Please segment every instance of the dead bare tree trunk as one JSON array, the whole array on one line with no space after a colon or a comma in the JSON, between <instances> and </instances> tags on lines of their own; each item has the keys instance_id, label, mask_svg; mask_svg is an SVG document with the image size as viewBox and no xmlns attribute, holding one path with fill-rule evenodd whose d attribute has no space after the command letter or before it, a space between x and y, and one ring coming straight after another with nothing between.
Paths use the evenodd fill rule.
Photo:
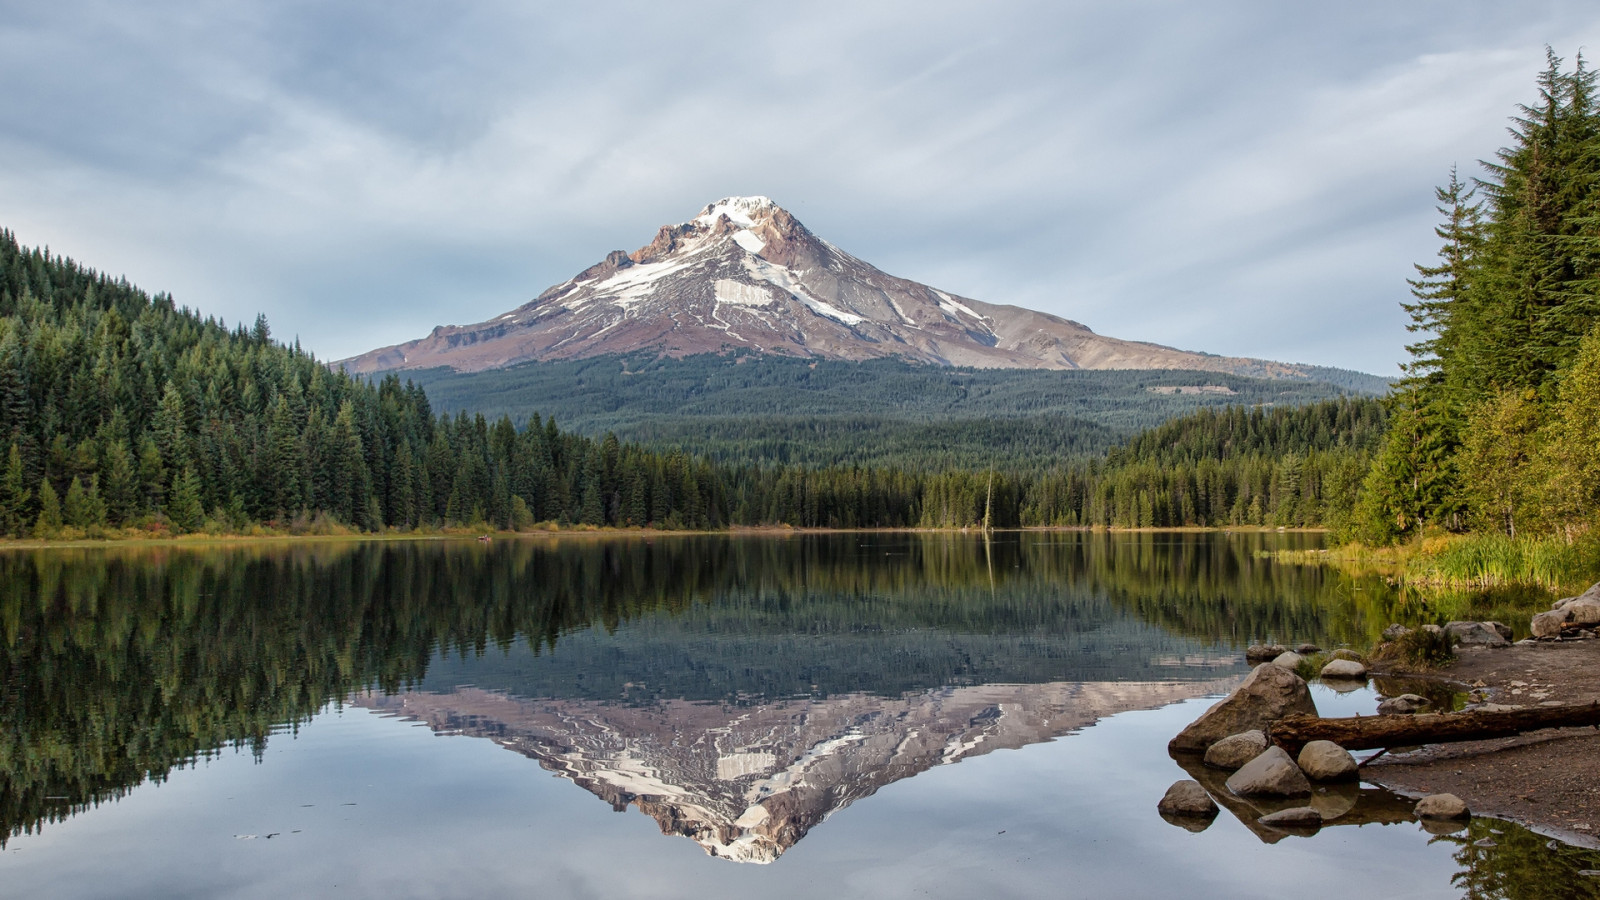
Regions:
<instances>
[{"instance_id":1,"label":"dead bare tree trunk","mask_svg":"<svg viewBox=\"0 0 1600 900\"><path fill-rule=\"evenodd\" d=\"M1406 715L1379 715L1349 718L1326 718L1305 714L1288 715L1269 727L1269 738L1295 756L1305 744L1317 740L1329 740L1349 750L1369 749L1498 738L1546 728L1588 726L1600 726L1600 702L1587 704L1495 711Z\"/></svg>"}]
</instances>

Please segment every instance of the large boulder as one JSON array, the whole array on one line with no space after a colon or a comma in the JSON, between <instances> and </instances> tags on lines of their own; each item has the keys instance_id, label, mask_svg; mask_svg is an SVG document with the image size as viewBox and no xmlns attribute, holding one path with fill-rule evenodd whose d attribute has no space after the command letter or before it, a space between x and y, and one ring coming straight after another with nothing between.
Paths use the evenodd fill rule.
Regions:
<instances>
[{"instance_id":1,"label":"large boulder","mask_svg":"<svg viewBox=\"0 0 1600 900\"><path fill-rule=\"evenodd\" d=\"M1490 625L1482 622L1452 621L1444 626L1446 632L1461 646L1502 647L1509 647L1509 641Z\"/></svg>"},{"instance_id":2,"label":"large boulder","mask_svg":"<svg viewBox=\"0 0 1600 900\"><path fill-rule=\"evenodd\" d=\"M1264 732L1260 730L1252 730L1224 738L1212 744L1205 752L1204 761L1206 765L1231 772L1237 770L1267 749L1269 742Z\"/></svg>"},{"instance_id":3,"label":"large boulder","mask_svg":"<svg viewBox=\"0 0 1600 900\"><path fill-rule=\"evenodd\" d=\"M1406 715L1419 713L1428 710L1432 705L1428 699L1420 695L1408 693L1381 701L1376 709L1379 714L1392 715L1402 714Z\"/></svg>"},{"instance_id":4,"label":"large boulder","mask_svg":"<svg viewBox=\"0 0 1600 900\"><path fill-rule=\"evenodd\" d=\"M1294 650L1302 656L1307 656L1321 651L1321 647L1313 643L1305 643L1298 645Z\"/></svg>"},{"instance_id":5,"label":"large boulder","mask_svg":"<svg viewBox=\"0 0 1600 900\"><path fill-rule=\"evenodd\" d=\"M1309 795L1311 791L1310 783L1291 757L1281 747L1273 746L1242 767L1226 780L1226 786L1234 794L1243 797L1267 796L1274 797L1292 797Z\"/></svg>"},{"instance_id":6,"label":"large boulder","mask_svg":"<svg viewBox=\"0 0 1600 900\"><path fill-rule=\"evenodd\" d=\"M1582 596L1570 601L1561 608L1567 613L1568 621L1580 627L1593 627L1600 624L1600 598L1591 598L1587 596Z\"/></svg>"},{"instance_id":7,"label":"large boulder","mask_svg":"<svg viewBox=\"0 0 1600 900\"><path fill-rule=\"evenodd\" d=\"M1357 662L1365 662L1364 657L1359 653L1353 650L1346 648L1339 648L1328 654L1329 658L1335 660L1349 660Z\"/></svg>"},{"instance_id":8,"label":"large boulder","mask_svg":"<svg viewBox=\"0 0 1600 900\"><path fill-rule=\"evenodd\" d=\"M1294 651L1287 651L1272 660L1273 664L1292 671L1297 668L1304 659L1304 656Z\"/></svg>"},{"instance_id":9,"label":"large boulder","mask_svg":"<svg viewBox=\"0 0 1600 900\"><path fill-rule=\"evenodd\" d=\"M1503 623L1496 621L1486 621L1483 624L1495 630L1503 638L1508 641L1512 641L1514 634L1513 629L1509 626Z\"/></svg>"},{"instance_id":10,"label":"large boulder","mask_svg":"<svg viewBox=\"0 0 1600 900\"><path fill-rule=\"evenodd\" d=\"M1537 614L1533 616L1530 625L1531 633L1535 638L1544 639L1554 639L1559 637L1563 627L1569 620L1569 613L1565 608Z\"/></svg>"},{"instance_id":11,"label":"large boulder","mask_svg":"<svg viewBox=\"0 0 1600 900\"><path fill-rule=\"evenodd\" d=\"M1354 779L1358 774L1357 764L1351 754L1338 744L1324 740L1310 741L1303 747L1297 759L1297 763L1302 772L1312 781L1342 781Z\"/></svg>"},{"instance_id":12,"label":"large boulder","mask_svg":"<svg viewBox=\"0 0 1600 900\"><path fill-rule=\"evenodd\" d=\"M1421 819L1459 819L1471 817L1467 804L1454 794L1442 793L1425 796L1415 806L1415 814Z\"/></svg>"},{"instance_id":13,"label":"large boulder","mask_svg":"<svg viewBox=\"0 0 1600 900\"><path fill-rule=\"evenodd\" d=\"M1364 679L1367 674L1366 666L1357 661L1346 659L1335 659L1324 666L1320 672L1321 677L1327 679Z\"/></svg>"},{"instance_id":14,"label":"large boulder","mask_svg":"<svg viewBox=\"0 0 1600 900\"><path fill-rule=\"evenodd\" d=\"M1205 788L1196 781L1187 779L1175 782L1166 792L1158 804L1158 811L1164 815L1184 817L1210 817L1218 814L1218 807Z\"/></svg>"},{"instance_id":15,"label":"large boulder","mask_svg":"<svg viewBox=\"0 0 1600 900\"><path fill-rule=\"evenodd\" d=\"M1382 640L1391 642L1396 641L1408 634L1413 630L1401 624L1396 623L1386 627L1382 633Z\"/></svg>"},{"instance_id":16,"label":"large boulder","mask_svg":"<svg viewBox=\"0 0 1600 900\"><path fill-rule=\"evenodd\" d=\"M1316 715L1316 709L1305 681L1292 671L1272 663L1257 666L1230 695L1216 703L1169 742L1169 752L1201 753L1222 738L1252 730L1265 730L1270 724L1287 715L1297 713Z\"/></svg>"}]
</instances>

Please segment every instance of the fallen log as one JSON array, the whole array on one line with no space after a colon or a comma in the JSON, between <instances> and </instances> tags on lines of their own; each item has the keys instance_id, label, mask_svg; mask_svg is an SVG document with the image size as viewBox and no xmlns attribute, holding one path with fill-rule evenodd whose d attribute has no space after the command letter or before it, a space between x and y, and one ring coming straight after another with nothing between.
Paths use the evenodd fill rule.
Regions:
<instances>
[{"instance_id":1,"label":"fallen log","mask_svg":"<svg viewBox=\"0 0 1600 900\"><path fill-rule=\"evenodd\" d=\"M1499 738L1547 728L1587 726L1600 726L1600 702L1585 704L1529 708L1506 711L1473 711L1454 713L1361 716L1350 718L1326 718L1305 714L1289 715L1272 724L1268 731L1268 738L1295 757L1307 742L1327 739L1349 750L1370 749Z\"/></svg>"}]
</instances>

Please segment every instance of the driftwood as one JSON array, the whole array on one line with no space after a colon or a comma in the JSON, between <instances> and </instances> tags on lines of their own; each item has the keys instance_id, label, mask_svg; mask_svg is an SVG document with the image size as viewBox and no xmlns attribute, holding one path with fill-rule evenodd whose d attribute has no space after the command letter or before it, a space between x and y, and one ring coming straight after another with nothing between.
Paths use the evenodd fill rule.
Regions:
<instances>
[{"instance_id":1,"label":"driftwood","mask_svg":"<svg viewBox=\"0 0 1600 900\"><path fill-rule=\"evenodd\" d=\"M1270 726L1268 737L1295 757L1306 743L1317 740L1329 740L1349 750L1357 750L1500 738L1546 728L1585 726L1600 726L1600 702L1586 704L1528 708L1515 710L1403 715L1378 715L1349 718L1325 718L1304 714L1287 715Z\"/></svg>"}]
</instances>

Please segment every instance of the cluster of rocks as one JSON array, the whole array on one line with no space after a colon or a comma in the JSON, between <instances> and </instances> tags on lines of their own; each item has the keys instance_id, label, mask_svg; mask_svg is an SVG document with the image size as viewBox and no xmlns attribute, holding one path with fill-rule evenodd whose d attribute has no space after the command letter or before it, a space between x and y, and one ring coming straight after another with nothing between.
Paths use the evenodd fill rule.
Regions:
<instances>
[{"instance_id":1,"label":"cluster of rocks","mask_svg":"<svg viewBox=\"0 0 1600 900\"><path fill-rule=\"evenodd\" d=\"M1448 636L1452 646L1496 648L1506 648L1512 645L1513 632L1510 627L1497 621L1459 621L1449 621L1446 625L1424 624L1416 630L1436 636ZM1399 624L1392 624L1381 633L1385 642L1399 641L1414 631L1410 628Z\"/></svg>"},{"instance_id":2,"label":"cluster of rocks","mask_svg":"<svg viewBox=\"0 0 1600 900\"><path fill-rule=\"evenodd\" d=\"M1291 649L1279 644L1252 644L1246 650L1246 661L1253 663L1268 662L1292 671L1299 669L1303 663L1314 655L1323 652L1318 645L1306 643ZM1346 649L1338 649L1329 653L1319 672L1321 678L1332 681L1357 682L1364 681L1368 673L1364 658L1356 652Z\"/></svg>"},{"instance_id":3,"label":"cluster of rocks","mask_svg":"<svg viewBox=\"0 0 1600 900\"><path fill-rule=\"evenodd\" d=\"M1308 741L1295 756L1270 741L1268 733L1272 723L1294 713L1317 715L1306 681L1276 660L1257 666L1235 691L1209 709L1168 743L1172 754L1203 754L1204 767L1231 772L1225 782L1226 794L1217 794L1232 804L1241 798L1288 805L1258 816L1255 824L1289 834L1315 832L1328 819L1337 818L1349 808L1318 809L1320 786L1359 781L1359 766L1348 750L1329 740ZM1159 813L1185 828L1197 821L1207 824L1218 812L1217 801L1201 782L1188 778L1172 785L1158 804ZM1466 815L1465 805L1454 798L1428 797L1412 813L1422 819L1451 819ZM1413 707L1412 712L1427 708L1427 700L1415 695L1404 695L1387 702ZM1329 662L1362 665L1355 653Z\"/></svg>"},{"instance_id":4,"label":"cluster of rocks","mask_svg":"<svg viewBox=\"0 0 1600 900\"><path fill-rule=\"evenodd\" d=\"M1534 616L1531 623L1532 636L1537 640L1559 640L1565 637L1592 638L1600 634L1600 583L1596 583L1580 596L1558 600L1551 610Z\"/></svg>"}]
</instances>

